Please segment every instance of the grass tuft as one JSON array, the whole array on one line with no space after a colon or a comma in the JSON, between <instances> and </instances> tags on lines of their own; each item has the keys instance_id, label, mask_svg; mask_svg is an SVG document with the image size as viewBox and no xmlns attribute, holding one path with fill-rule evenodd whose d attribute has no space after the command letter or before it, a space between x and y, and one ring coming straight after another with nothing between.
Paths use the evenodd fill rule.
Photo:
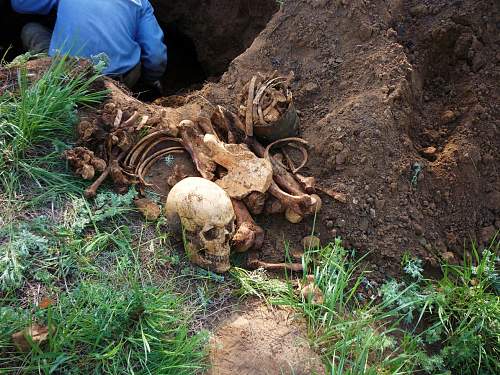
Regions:
<instances>
[{"instance_id":1,"label":"grass tuft","mask_svg":"<svg viewBox=\"0 0 500 375\"><path fill-rule=\"evenodd\" d=\"M44 310L36 309L32 315L23 310L8 307L0 308L0 358L4 370L45 373L75 373L86 374L91 373L114 374L132 373L159 374L192 374L204 367L203 362L205 353L203 348L207 340L206 332L190 335L188 323L191 316L181 307L184 302L169 290L132 283L115 286L107 280L100 281L83 281L73 291L61 295L56 305ZM9 337L16 331L30 325L32 321L41 322L52 329L47 342L42 345L33 344L30 353L20 353L13 345Z\"/></svg>"},{"instance_id":2,"label":"grass tuft","mask_svg":"<svg viewBox=\"0 0 500 375\"><path fill-rule=\"evenodd\" d=\"M26 67L22 64L18 69L18 83L16 92L5 92L0 98L0 180L4 192L11 193L18 190L24 178L32 179L38 187L56 188L60 191L78 191L81 185L75 183L69 174L54 168L54 164L61 164L59 145L53 142L57 139L71 139L74 133L74 126L77 121L76 107L94 105L103 99L106 93L93 91L92 86L99 77L99 73L89 73L89 69L84 70L74 61L65 56L54 58L50 67L36 82L32 83Z\"/></svg>"}]
</instances>

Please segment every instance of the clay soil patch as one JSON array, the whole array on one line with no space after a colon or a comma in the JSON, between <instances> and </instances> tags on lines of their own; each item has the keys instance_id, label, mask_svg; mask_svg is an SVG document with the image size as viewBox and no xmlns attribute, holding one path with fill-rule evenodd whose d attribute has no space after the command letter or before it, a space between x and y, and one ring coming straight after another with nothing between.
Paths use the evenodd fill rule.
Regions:
<instances>
[{"instance_id":1,"label":"clay soil patch","mask_svg":"<svg viewBox=\"0 0 500 375\"><path fill-rule=\"evenodd\" d=\"M298 375L315 374L321 374L325 371L317 354L312 351L307 342L305 323L294 318L294 312L289 310L274 308L256 302L245 306L244 312L235 313L220 325L213 336L210 346L210 359L212 368L207 374L212 375L223 375L238 374L245 375L270 374L293 374Z\"/></svg>"}]
</instances>

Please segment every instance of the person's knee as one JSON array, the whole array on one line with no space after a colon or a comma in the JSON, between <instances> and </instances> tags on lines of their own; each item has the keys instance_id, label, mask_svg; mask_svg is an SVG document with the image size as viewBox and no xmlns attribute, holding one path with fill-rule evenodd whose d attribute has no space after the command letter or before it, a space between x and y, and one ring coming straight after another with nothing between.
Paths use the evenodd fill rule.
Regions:
<instances>
[{"instance_id":1,"label":"person's knee","mask_svg":"<svg viewBox=\"0 0 500 375\"><path fill-rule=\"evenodd\" d=\"M30 51L35 53L42 52L48 52L51 36L51 32L46 28L42 25L37 23L32 22L27 24L22 28L21 35L21 39L25 48Z\"/></svg>"},{"instance_id":2,"label":"person's knee","mask_svg":"<svg viewBox=\"0 0 500 375\"><path fill-rule=\"evenodd\" d=\"M40 30L40 24L32 22L30 22L23 26L21 33L21 37L23 41L32 39L34 35L36 35Z\"/></svg>"}]
</instances>

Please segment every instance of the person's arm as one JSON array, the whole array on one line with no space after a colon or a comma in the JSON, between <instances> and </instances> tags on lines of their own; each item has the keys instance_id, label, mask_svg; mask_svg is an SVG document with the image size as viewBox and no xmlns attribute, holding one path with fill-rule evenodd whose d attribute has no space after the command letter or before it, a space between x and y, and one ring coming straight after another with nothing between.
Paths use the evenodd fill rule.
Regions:
<instances>
[{"instance_id":1,"label":"person's arm","mask_svg":"<svg viewBox=\"0 0 500 375\"><path fill-rule=\"evenodd\" d=\"M143 75L145 80L151 83L161 79L166 70L167 62L167 48L163 41L163 32L158 23L154 15L152 7L148 0L143 0L143 5L139 22L137 36L137 41L141 48L141 59L143 67Z\"/></svg>"},{"instance_id":2,"label":"person's arm","mask_svg":"<svg viewBox=\"0 0 500 375\"><path fill-rule=\"evenodd\" d=\"M30 14L38 14L45 15L49 14L52 9L58 5L59 0L11 0L11 3L13 10L19 13Z\"/></svg>"}]
</instances>

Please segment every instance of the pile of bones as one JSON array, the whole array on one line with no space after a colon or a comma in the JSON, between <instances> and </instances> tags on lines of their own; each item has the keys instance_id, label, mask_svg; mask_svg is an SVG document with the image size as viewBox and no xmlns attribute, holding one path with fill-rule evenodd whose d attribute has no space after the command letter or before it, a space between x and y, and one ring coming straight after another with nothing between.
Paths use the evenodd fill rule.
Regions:
<instances>
[{"instance_id":1,"label":"pile of bones","mask_svg":"<svg viewBox=\"0 0 500 375\"><path fill-rule=\"evenodd\" d=\"M314 215L321 209L321 199L315 192L315 179L299 174L308 161L308 143L297 136L298 119L289 85L294 76L280 77L275 72L267 75L257 74L245 85L237 100L238 112L234 113L221 106L212 106L210 116L192 116L172 124L176 119L166 108L159 116L140 114L140 105L134 113L119 108L118 100L109 99L99 113L99 118L92 121L81 121L78 127L80 145L65 152L65 157L78 175L87 180L96 180L85 192L87 198L93 198L101 184L110 176L116 189L123 192L133 183L143 195L150 183L147 177L150 170L154 165L178 154L188 154L194 165L196 173L189 176L175 165L173 174L168 180L170 188L163 211L170 229L185 232L185 249L191 262L220 274L230 268L229 258L231 249L236 252L257 251L263 246L265 232L254 220L253 216L263 214L284 214L289 222L297 223L307 216ZM266 263L254 257L252 266L273 269L286 268L300 270L300 264Z\"/></svg>"}]
</instances>

